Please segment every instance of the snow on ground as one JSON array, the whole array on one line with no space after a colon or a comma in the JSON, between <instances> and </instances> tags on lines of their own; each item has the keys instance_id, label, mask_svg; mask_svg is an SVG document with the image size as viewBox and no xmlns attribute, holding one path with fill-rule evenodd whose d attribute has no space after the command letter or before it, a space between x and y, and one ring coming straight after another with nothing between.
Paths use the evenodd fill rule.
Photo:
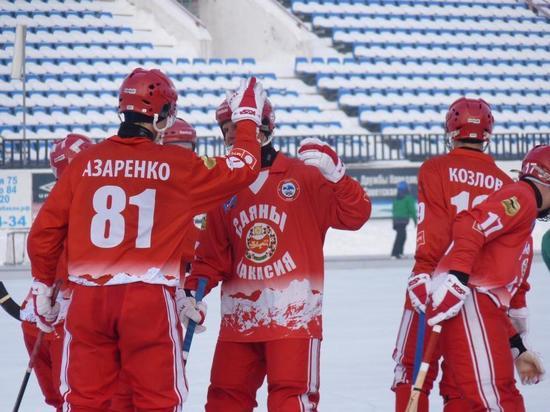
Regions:
<instances>
[{"instance_id":1,"label":"snow on ground","mask_svg":"<svg viewBox=\"0 0 550 412\"><path fill-rule=\"evenodd\" d=\"M393 410L393 395L389 388L393 378L393 363L391 355L400 318L405 281L412 265L412 260L391 261L371 259L357 261L328 262L327 267L324 308L324 340L322 345L320 410L326 412L344 411L349 412L388 412ZM209 309L206 333L196 336L191 350L187 374L192 389L185 410L191 412L202 411L209 379L209 371L219 323L219 296L216 290L208 299ZM0 376L0 411L11 411L26 366L27 358L18 323L0 312L0 328L2 332L0 344L0 362L2 369ZM534 263L531 277L532 289L529 295L529 302L532 319L530 340L534 348L550 360L550 328L547 314L550 310L550 275L538 255ZM539 385L519 388L525 396L527 412L546 412L550 403L550 378ZM29 272L13 273L6 269L0 272L0 278L18 302L27 293ZM22 404L20 412L51 411L43 403L37 384L33 375ZM258 394L259 404L258 411L266 412L265 387ZM435 392L432 396L434 411L441 410L441 402Z\"/></svg>"}]
</instances>

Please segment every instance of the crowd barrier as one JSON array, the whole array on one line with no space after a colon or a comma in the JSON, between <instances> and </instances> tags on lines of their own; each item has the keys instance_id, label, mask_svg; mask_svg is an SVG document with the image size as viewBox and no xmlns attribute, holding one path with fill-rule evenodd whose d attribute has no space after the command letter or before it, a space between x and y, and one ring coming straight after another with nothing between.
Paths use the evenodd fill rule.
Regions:
<instances>
[{"instance_id":1,"label":"crowd barrier","mask_svg":"<svg viewBox=\"0 0 550 412\"><path fill-rule=\"evenodd\" d=\"M432 134L427 135L415 134L401 134L397 135L379 134L349 134L345 135L308 136L317 137L333 146L346 163L366 163L374 161L408 160L414 162L420 162L427 158L444 153L448 150L447 145L448 140L444 135ZM49 167L49 156L53 139L0 139L0 169L20 169L45 168ZM550 144L550 133L494 134L488 147L488 152L497 160L521 160L528 150L538 144ZM223 141L220 137L200 137L197 143L197 152L201 155L215 156L224 154L226 150ZM288 155L295 156L301 141L307 136L276 137L273 144Z\"/></svg>"}]
</instances>

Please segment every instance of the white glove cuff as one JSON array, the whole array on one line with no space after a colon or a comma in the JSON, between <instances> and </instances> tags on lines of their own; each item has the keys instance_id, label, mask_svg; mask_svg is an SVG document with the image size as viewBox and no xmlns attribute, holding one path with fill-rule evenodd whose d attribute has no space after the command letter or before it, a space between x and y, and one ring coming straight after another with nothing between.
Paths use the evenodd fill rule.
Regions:
<instances>
[{"instance_id":1,"label":"white glove cuff","mask_svg":"<svg viewBox=\"0 0 550 412\"><path fill-rule=\"evenodd\" d=\"M45 284L37 280L34 280L31 286L32 294L35 295L40 295L48 297L51 297L53 292L53 288L48 286Z\"/></svg>"},{"instance_id":2,"label":"white glove cuff","mask_svg":"<svg viewBox=\"0 0 550 412\"><path fill-rule=\"evenodd\" d=\"M447 288L453 295L459 299L464 301L471 292L470 288L462 283L455 275L449 274L447 280Z\"/></svg>"},{"instance_id":3,"label":"white glove cuff","mask_svg":"<svg viewBox=\"0 0 550 412\"><path fill-rule=\"evenodd\" d=\"M236 123L243 120L251 120L255 122L257 126L261 126L261 117L258 110L256 108L246 107L238 107L232 114L231 119L233 123Z\"/></svg>"},{"instance_id":4,"label":"white glove cuff","mask_svg":"<svg viewBox=\"0 0 550 412\"><path fill-rule=\"evenodd\" d=\"M518 333L523 337L528 334L529 329L528 324L528 320L529 312L527 307L523 307L516 309L512 308L508 310L508 315L512 324Z\"/></svg>"}]
</instances>

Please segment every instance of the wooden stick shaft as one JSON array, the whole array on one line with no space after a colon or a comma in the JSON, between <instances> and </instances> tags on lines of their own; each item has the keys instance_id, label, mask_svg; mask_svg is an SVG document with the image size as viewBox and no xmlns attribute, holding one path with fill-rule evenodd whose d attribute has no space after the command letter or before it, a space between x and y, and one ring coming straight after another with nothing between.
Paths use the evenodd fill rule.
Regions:
<instances>
[{"instance_id":1,"label":"wooden stick shaft","mask_svg":"<svg viewBox=\"0 0 550 412\"><path fill-rule=\"evenodd\" d=\"M441 325L437 324L432 329L430 336L417 377L411 391L411 395L405 412L417 412L419 399L423 385L429 369L430 362L436 347L441 330Z\"/></svg>"}]
</instances>

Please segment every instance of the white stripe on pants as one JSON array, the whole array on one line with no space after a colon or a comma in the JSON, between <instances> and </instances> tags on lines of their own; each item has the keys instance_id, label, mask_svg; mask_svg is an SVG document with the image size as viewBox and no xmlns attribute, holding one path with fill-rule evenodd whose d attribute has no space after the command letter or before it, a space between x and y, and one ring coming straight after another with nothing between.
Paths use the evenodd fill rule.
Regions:
<instances>
[{"instance_id":1,"label":"white stripe on pants","mask_svg":"<svg viewBox=\"0 0 550 412\"><path fill-rule=\"evenodd\" d=\"M178 327L179 319L176 312L175 301L167 289L163 288L164 295L167 311L167 316L169 323L169 328L170 338L173 344L174 368L173 370L175 386L174 388L180 400L179 405L174 410L174 412L181 412L183 403L186 399L188 394L185 379L183 360L183 355L181 343L178 332Z\"/></svg>"},{"instance_id":2,"label":"white stripe on pants","mask_svg":"<svg viewBox=\"0 0 550 412\"><path fill-rule=\"evenodd\" d=\"M300 401L300 408L301 412L310 412L316 410L316 405L311 402L309 398L310 394L318 393L319 389L320 376L319 372L320 354L320 340L315 338L311 338L309 344L308 371L307 392L300 395L299 399Z\"/></svg>"},{"instance_id":3,"label":"white stripe on pants","mask_svg":"<svg viewBox=\"0 0 550 412\"><path fill-rule=\"evenodd\" d=\"M467 337L477 385L480 397L483 401L487 411L494 412L502 412L503 410L500 404L500 400L495 381L495 373L493 365L493 361L485 327L482 317L479 311L476 292L475 292L467 298L463 308L463 322Z\"/></svg>"},{"instance_id":4,"label":"white stripe on pants","mask_svg":"<svg viewBox=\"0 0 550 412\"><path fill-rule=\"evenodd\" d=\"M402 360L404 355L406 343L409 337L413 316L414 314L412 310L404 309L395 347L393 358L396 363L394 375L393 389L398 384L407 382L406 373L406 368L402 364Z\"/></svg>"},{"instance_id":5,"label":"white stripe on pants","mask_svg":"<svg viewBox=\"0 0 550 412\"><path fill-rule=\"evenodd\" d=\"M68 381L68 371L70 352L70 345L72 338L66 327L66 321L64 327L64 339L63 346L62 361L60 375L60 392L64 401L63 408L63 412L70 412L70 406L67 399L71 391Z\"/></svg>"}]
</instances>

